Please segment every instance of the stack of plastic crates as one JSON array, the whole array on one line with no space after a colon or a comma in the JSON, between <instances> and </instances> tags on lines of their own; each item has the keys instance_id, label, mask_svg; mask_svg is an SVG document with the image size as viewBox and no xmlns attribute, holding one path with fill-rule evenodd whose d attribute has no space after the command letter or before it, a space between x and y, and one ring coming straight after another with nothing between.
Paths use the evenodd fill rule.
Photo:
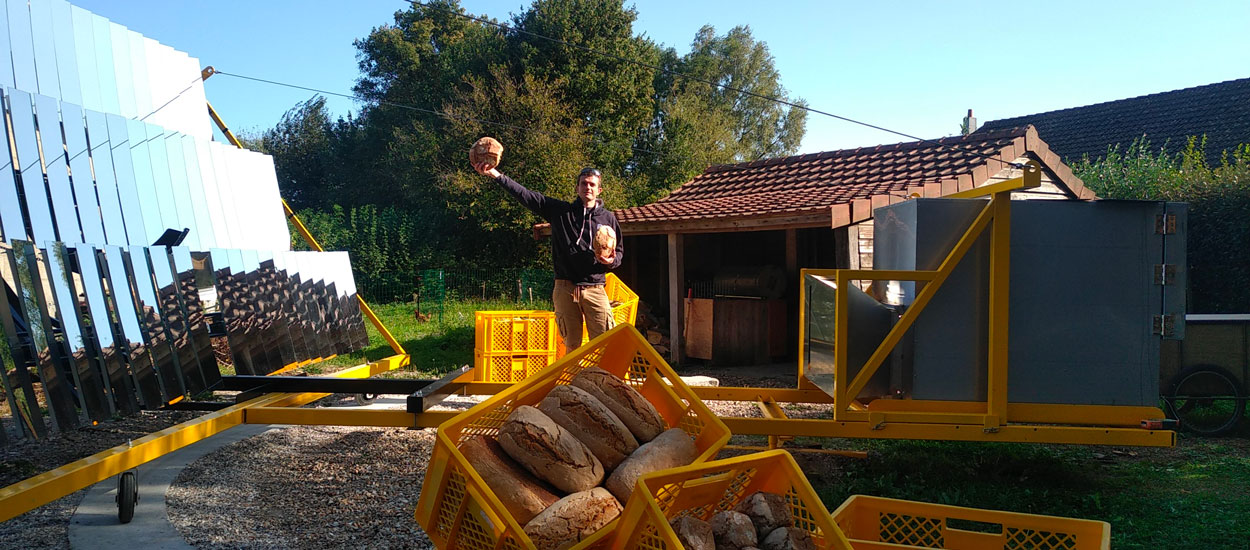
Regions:
<instances>
[{"instance_id":1,"label":"stack of plastic crates","mask_svg":"<svg viewBox=\"0 0 1250 550\"><path fill-rule=\"evenodd\" d=\"M656 472L643 476L626 505L618 527L610 534L604 536L600 547L606 549L682 550L682 546L670 525L671 520L684 515L707 521L717 512L734 509L739 503L759 490L783 495L790 507L794 520L792 526L809 532L817 548L847 550L852 548L790 454L782 450L772 450Z\"/></svg>"},{"instance_id":2,"label":"stack of plastic crates","mask_svg":"<svg viewBox=\"0 0 1250 550\"><path fill-rule=\"evenodd\" d=\"M972 550L1000 550L1019 549L1042 550L1105 550L1110 548L1110 525L1106 522L978 509L857 495L846 500L834 513L835 520L855 548L892 548L901 549L924 548Z\"/></svg>"},{"instance_id":3,"label":"stack of plastic crates","mask_svg":"<svg viewBox=\"0 0 1250 550\"><path fill-rule=\"evenodd\" d=\"M557 357L556 342L559 340L553 311L477 311L475 315L475 348L474 353L475 381L500 382L517 382L525 379L550 365Z\"/></svg>"},{"instance_id":4,"label":"stack of plastic crates","mask_svg":"<svg viewBox=\"0 0 1250 550\"><path fill-rule=\"evenodd\" d=\"M448 421L440 426L415 513L416 520L438 548L475 550L498 549L537 550L518 524L456 447L464 438L475 435L496 437L503 422L517 406L538 404L554 386L567 384L578 372L590 367L598 367L619 376L649 400L670 426L679 427L691 435L700 454L695 463L708 461L725 445L731 435L727 427L714 415L632 326L621 325L607 332L547 368ZM615 521L575 548L595 548L615 527Z\"/></svg>"},{"instance_id":5,"label":"stack of plastic crates","mask_svg":"<svg viewBox=\"0 0 1250 550\"><path fill-rule=\"evenodd\" d=\"M639 297L613 273L607 273L605 279L605 292L612 306L612 315L616 325L626 324L631 325L635 324L638 311ZM562 356L566 352L563 341L558 338L557 346L558 356ZM585 345L589 340L589 334L583 322L582 333L582 344Z\"/></svg>"}]
</instances>

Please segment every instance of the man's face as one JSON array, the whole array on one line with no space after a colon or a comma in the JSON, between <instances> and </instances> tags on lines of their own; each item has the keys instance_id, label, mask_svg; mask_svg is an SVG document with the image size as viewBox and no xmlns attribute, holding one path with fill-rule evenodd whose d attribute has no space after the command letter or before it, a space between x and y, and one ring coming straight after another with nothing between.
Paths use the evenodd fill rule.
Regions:
<instances>
[{"instance_id":1,"label":"man's face","mask_svg":"<svg viewBox=\"0 0 1250 550\"><path fill-rule=\"evenodd\" d=\"M589 174L581 177L577 185L577 193L585 205L589 206L594 204L601 191L600 180L600 176Z\"/></svg>"}]
</instances>

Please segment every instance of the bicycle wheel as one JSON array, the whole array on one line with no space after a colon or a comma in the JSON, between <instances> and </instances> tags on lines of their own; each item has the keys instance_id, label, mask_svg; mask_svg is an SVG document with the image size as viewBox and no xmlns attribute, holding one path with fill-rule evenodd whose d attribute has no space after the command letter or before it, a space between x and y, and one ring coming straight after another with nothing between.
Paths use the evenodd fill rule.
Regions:
<instances>
[{"instance_id":1,"label":"bicycle wheel","mask_svg":"<svg viewBox=\"0 0 1250 550\"><path fill-rule=\"evenodd\" d=\"M1166 401L1169 415L1181 421L1181 428L1200 435L1215 436L1227 433L1236 426L1247 404L1235 377L1226 370L1214 365L1196 365L1185 369L1174 378L1167 394Z\"/></svg>"}]
</instances>

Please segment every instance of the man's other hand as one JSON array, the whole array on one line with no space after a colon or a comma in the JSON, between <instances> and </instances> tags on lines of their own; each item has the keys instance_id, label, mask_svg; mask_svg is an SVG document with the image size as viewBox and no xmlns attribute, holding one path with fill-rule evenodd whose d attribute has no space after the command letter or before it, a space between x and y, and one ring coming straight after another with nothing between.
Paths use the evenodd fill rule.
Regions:
<instances>
[{"instance_id":1,"label":"man's other hand","mask_svg":"<svg viewBox=\"0 0 1250 550\"><path fill-rule=\"evenodd\" d=\"M500 175L499 171L495 169L495 165L488 163L473 164L474 169L480 174L495 178L496 178Z\"/></svg>"}]
</instances>

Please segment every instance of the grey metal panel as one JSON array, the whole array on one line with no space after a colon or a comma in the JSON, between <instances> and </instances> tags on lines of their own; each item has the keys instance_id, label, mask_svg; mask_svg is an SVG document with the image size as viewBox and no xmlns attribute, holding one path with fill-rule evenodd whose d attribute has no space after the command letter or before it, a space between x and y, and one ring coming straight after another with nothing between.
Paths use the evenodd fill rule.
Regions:
<instances>
[{"instance_id":1,"label":"grey metal panel","mask_svg":"<svg viewBox=\"0 0 1250 550\"><path fill-rule=\"evenodd\" d=\"M1188 205L1184 203L1169 202L1165 204L1165 214L1176 217L1175 232L1163 236L1163 255L1162 264L1176 266L1176 277L1163 286L1162 315L1172 315L1175 320L1173 334L1166 339L1184 340L1185 336L1187 305L1186 301L1187 279L1187 244L1188 228L1187 217Z\"/></svg>"},{"instance_id":2,"label":"grey metal panel","mask_svg":"<svg viewBox=\"0 0 1250 550\"><path fill-rule=\"evenodd\" d=\"M169 249L175 281L178 289L178 301L188 325L187 329L192 347L198 358L200 372L205 388L211 387L220 381L221 373L210 338L205 304L201 299L201 290L207 295L215 295L211 270L200 270L196 268L191 252L185 247L173 247ZM204 264L210 264L207 253L200 252L201 260Z\"/></svg>"},{"instance_id":3,"label":"grey metal panel","mask_svg":"<svg viewBox=\"0 0 1250 550\"><path fill-rule=\"evenodd\" d=\"M112 300L117 323L120 328L118 346L124 351L136 384L143 406L148 409L154 409L163 406L167 401L164 391L153 365L152 359L146 346L141 325L137 313L137 306L129 278L128 279L122 247L106 246L102 248L104 268L109 285L108 294Z\"/></svg>"},{"instance_id":4,"label":"grey metal panel","mask_svg":"<svg viewBox=\"0 0 1250 550\"><path fill-rule=\"evenodd\" d=\"M291 246L289 231L278 185L274 162L271 156L252 152L252 169L256 175L256 180L259 189L257 207L258 220L263 224L265 233L268 237L265 248L276 250L289 250Z\"/></svg>"},{"instance_id":5,"label":"grey metal panel","mask_svg":"<svg viewBox=\"0 0 1250 550\"><path fill-rule=\"evenodd\" d=\"M101 96L94 37L94 16L88 11L77 6L71 6L71 15L75 40L76 65L78 70L81 89L82 105L87 110L101 111L103 108Z\"/></svg>"},{"instance_id":6,"label":"grey metal panel","mask_svg":"<svg viewBox=\"0 0 1250 550\"><path fill-rule=\"evenodd\" d=\"M40 132L43 161L46 169L47 184L52 207L52 213L60 242L83 242L82 230L78 218L73 190L70 183L64 141L61 128L58 102L55 98L40 94L34 96L36 103L36 118Z\"/></svg>"},{"instance_id":7,"label":"grey metal panel","mask_svg":"<svg viewBox=\"0 0 1250 550\"><path fill-rule=\"evenodd\" d=\"M1154 217L1161 204L1141 201L1015 201L1012 208L1011 285L1009 304L1009 400L1020 403L1151 405L1157 404L1159 337L1151 334L1153 316L1160 311L1162 292L1153 282L1153 267L1163 255L1162 240L1154 234ZM919 399L984 400L985 347L988 264L987 242L978 242L919 318L912 332L915 339L912 397ZM914 269L932 269L937 263L923 257L925 253L943 255L964 230L983 202L945 199L919 199L876 210L876 240L882 252L873 254L878 269L911 269L908 258L896 258L890 252L896 239L916 239Z\"/></svg>"},{"instance_id":8,"label":"grey metal panel","mask_svg":"<svg viewBox=\"0 0 1250 550\"><path fill-rule=\"evenodd\" d=\"M830 395L834 394L836 381L834 359L835 348L836 286L834 279L808 274L804 279L806 294L806 340L801 351L804 355L804 376ZM848 324L848 376L853 379L861 370L864 364L888 333L895 316L892 311L864 293L852 284L848 289L849 317L854 321ZM881 367L857 397L877 397L890 394L890 372L888 363ZM359 330L364 330L363 320L359 320Z\"/></svg>"},{"instance_id":9,"label":"grey metal panel","mask_svg":"<svg viewBox=\"0 0 1250 550\"><path fill-rule=\"evenodd\" d=\"M127 200L123 192L123 209L126 213L127 221L137 215L142 219L145 232L141 240L136 241L131 234L130 244L150 244L156 241L168 226L164 223L161 210L163 205L159 202L153 174L152 156L149 145L151 141L147 133L146 125L135 120L126 119L126 130L129 137L129 149L133 172L135 200L133 207L128 209ZM119 178L119 189L126 190L125 183Z\"/></svg>"},{"instance_id":10,"label":"grey metal panel","mask_svg":"<svg viewBox=\"0 0 1250 550\"><path fill-rule=\"evenodd\" d=\"M38 78L36 73L34 48L29 8L26 2L18 1L8 1L7 6L9 37L9 45L12 58L16 88L29 92L38 92Z\"/></svg>"},{"instance_id":11,"label":"grey metal panel","mask_svg":"<svg viewBox=\"0 0 1250 550\"><path fill-rule=\"evenodd\" d=\"M177 363L179 370L179 377L188 396L197 394L207 389L199 363L199 357L189 331L187 315L179 300L180 290L175 279L171 255L166 247L146 247L145 252L150 266L159 305L160 318L170 339L170 344L177 355ZM132 250L132 261L137 261L135 255Z\"/></svg>"},{"instance_id":12,"label":"grey metal panel","mask_svg":"<svg viewBox=\"0 0 1250 550\"><path fill-rule=\"evenodd\" d=\"M15 86L11 52L10 55L0 55L0 88L9 88ZM0 9L0 44L10 44L10 34L8 22L8 10L6 5L5 9Z\"/></svg>"},{"instance_id":13,"label":"grey metal panel","mask_svg":"<svg viewBox=\"0 0 1250 550\"><path fill-rule=\"evenodd\" d=\"M104 362L107 373L105 381L108 390L112 396L110 403L116 410L126 414L136 412L139 408L134 379L130 372L126 359L127 350L119 345L115 319L103 286L104 275L100 267L99 251L91 244L78 244L70 247L77 262L81 276L79 293L86 298L87 307L91 320L92 333L99 355Z\"/></svg>"},{"instance_id":14,"label":"grey metal panel","mask_svg":"<svg viewBox=\"0 0 1250 550\"><path fill-rule=\"evenodd\" d=\"M70 4L65 0L51 0L53 24L54 44L56 51L56 64L60 86L59 98L63 101L78 106L82 105L82 91L77 60L77 49L75 31L73 23Z\"/></svg>"},{"instance_id":15,"label":"grey metal panel","mask_svg":"<svg viewBox=\"0 0 1250 550\"><path fill-rule=\"evenodd\" d=\"M105 114L89 110L85 113L86 118L87 136L91 159L94 169L86 172L95 176L96 197L99 202L100 215L105 235L102 242L106 244L121 245L127 244L125 223L115 178L112 148Z\"/></svg>"},{"instance_id":16,"label":"grey metal panel","mask_svg":"<svg viewBox=\"0 0 1250 550\"><path fill-rule=\"evenodd\" d=\"M221 187L225 184L223 174L218 173L217 149L213 142L197 139L196 142L202 176L202 183L204 187L205 201L214 230L215 246L220 247L230 247L234 241L231 233L236 229L231 223L222 201Z\"/></svg>"},{"instance_id":17,"label":"grey metal panel","mask_svg":"<svg viewBox=\"0 0 1250 550\"><path fill-rule=\"evenodd\" d=\"M107 114L105 117L109 142L109 152L112 162L114 179L125 229L125 242L116 244L145 244L150 243L137 187L134 160L128 127L128 120L116 114Z\"/></svg>"},{"instance_id":18,"label":"grey metal panel","mask_svg":"<svg viewBox=\"0 0 1250 550\"><path fill-rule=\"evenodd\" d=\"M71 179L84 241L101 244L107 243L98 196L93 179L86 132L86 122L79 106L66 102L61 102L61 110Z\"/></svg>"},{"instance_id":19,"label":"grey metal panel","mask_svg":"<svg viewBox=\"0 0 1250 550\"><path fill-rule=\"evenodd\" d=\"M55 36L52 23L52 10L49 0L29 0L30 21L32 34L37 78L39 86L38 90L31 90L50 97L59 97L60 92L55 45Z\"/></svg>"},{"instance_id":20,"label":"grey metal panel","mask_svg":"<svg viewBox=\"0 0 1250 550\"><path fill-rule=\"evenodd\" d=\"M240 207L239 201L240 195L246 195L237 191L244 185L239 184L232 170L230 159L240 152L235 148L215 142L210 142L216 176L218 197L229 228L231 239L229 247L247 247L246 240L248 234L243 223L244 216L243 211Z\"/></svg>"},{"instance_id":21,"label":"grey metal panel","mask_svg":"<svg viewBox=\"0 0 1250 550\"><path fill-rule=\"evenodd\" d=\"M167 164L170 177L170 189L174 203L174 212L178 220L177 227L190 229L183 244L195 250L201 250L205 248L195 214L196 210L202 210L203 206L193 201L188 179L188 167L183 153L182 140L184 135L170 131L161 138L167 155Z\"/></svg>"},{"instance_id":22,"label":"grey metal panel","mask_svg":"<svg viewBox=\"0 0 1250 550\"><path fill-rule=\"evenodd\" d=\"M116 23L110 22L109 27L110 40L112 48L112 61L120 109L119 113L128 118L140 118L147 114L139 112L136 105L134 86L134 81L129 50L130 43L127 28Z\"/></svg>"},{"instance_id":23,"label":"grey metal panel","mask_svg":"<svg viewBox=\"0 0 1250 550\"><path fill-rule=\"evenodd\" d=\"M45 186L38 142L36 137L35 122L31 94L18 90L9 90L10 111L13 134L21 178L19 188L24 197L33 240L37 242L57 239L52 217L52 213Z\"/></svg>"},{"instance_id":24,"label":"grey metal panel","mask_svg":"<svg viewBox=\"0 0 1250 550\"><path fill-rule=\"evenodd\" d=\"M181 364L174 348L173 339L169 332L162 315L163 311L157 293L152 266L148 261L147 247L135 245L125 250L126 270L135 290L136 309L146 348L149 352L166 401L187 395Z\"/></svg>"},{"instance_id":25,"label":"grey metal panel","mask_svg":"<svg viewBox=\"0 0 1250 550\"><path fill-rule=\"evenodd\" d=\"M217 246L216 231L212 219L209 205L204 189L196 137L183 135L180 140L181 150L183 156L181 165L185 166L186 171L188 200L182 207L190 211L194 218L198 235L199 251ZM172 150L173 142L169 144Z\"/></svg>"},{"instance_id":26,"label":"grey metal panel","mask_svg":"<svg viewBox=\"0 0 1250 550\"><path fill-rule=\"evenodd\" d=\"M93 31L93 37L95 44L96 64L99 86L101 105L100 110L112 114L121 114L117 85L117 79L113 63L111 28L111 23L106 19L96 15L92 15Z\"/></svg>"},{"instance_id":27,"label":"grey metal panel","mask_svg":"<svg viewBox=\"0 0 1250 550\"><path fill-rule=\"evenodd\" d=\"M159 105L153 105L151 94L151 87L145 51L147 44L152 39L146 39L136 32L130 30L127 34L133 82L133 89L135 97L137 111L141 117L153 112Z\"/></svg>"},{"instance_id":28,"label":"grey metal panel","mask_svg":"<svg viewBox=\"0 0 1250 550\"><path fill-rule=\"evenodd\" d=\"M26 224L20 203L19 195L13 169L11 144L8 137L7 125L0 124L5 131L0 131L0 152L3 156L3 163L0 167L0 233L5 241L27 238Z\"/></svg>"},{"instance_id":29,"label":"grey metal panel","mask_svg":"<svg viewBox=\"0 0 1250 550\"><path fill-rule=\"evenodd\" d=\"M66 356L71 360L73 367L70 371L78 395L89 419L96 422L106 420L113 414L113 408L108 402L111 398L104 383L105 368L96 348L90 345L81 325L81 320L90 318L85 303L80 303L74 284L73 261L68 250L63 243L51 242L46 244L44 251L46 260L47 277L54 296L56 305L54 317L61 327L62 341Z\"/></svg>"}]
</instances>

